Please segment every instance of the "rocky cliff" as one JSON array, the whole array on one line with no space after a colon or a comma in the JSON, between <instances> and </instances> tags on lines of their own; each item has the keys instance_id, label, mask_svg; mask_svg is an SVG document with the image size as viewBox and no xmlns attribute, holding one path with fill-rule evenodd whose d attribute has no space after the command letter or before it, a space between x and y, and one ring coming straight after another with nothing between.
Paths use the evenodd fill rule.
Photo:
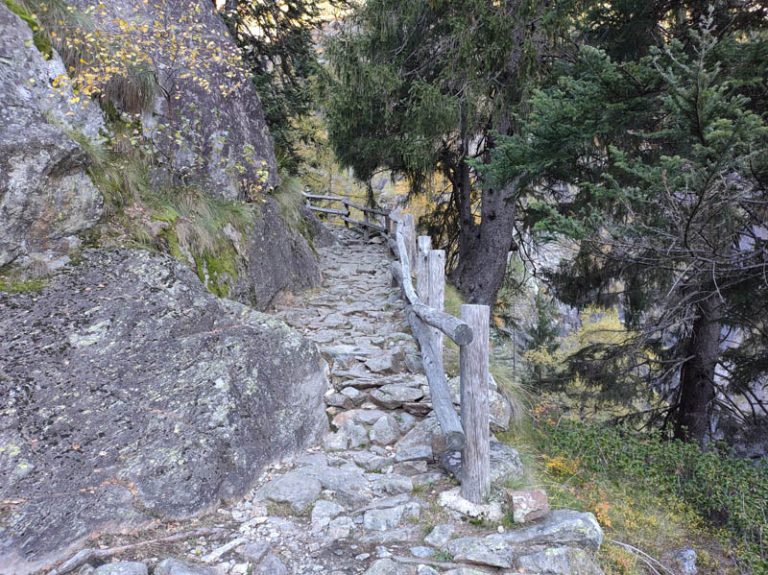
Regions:
<instances>
[{"instance_id":1,"label":"rocky cliff","mask_svg":"<svg viewBox=\"0 0 768 575\"><path fill-rule=\"evenodd\" d=\"M119 111L140 113L143 133L153 140L174 172L203 182L210 193L230 200L260 194L278 183L277 167L272 141L256 91L242 67L238 48L209 0L124 0L120 2L103 2L99 0L66 0L69 4L91 19L90 26L97 35L83 46L91 52L115 45L119 46L105 64L96 53L86 57L86 71L95 73L106 86L107 95ZM141 98L132 97L132 86L149 75L155 89L147 88ZM113 60L122 56L134 59L138 64L110 70L108 66L118 64ZM63 41L77 47L76 38Z\"/></svg>"},{"instance_id":2,"label":"rocky cliff","mask_svg":"<svg viewBox=\"0 0 768 575\"><path fill-rule=\"evenodd\" d=\"M31 573L93 535L197 515L245 492L266 464L314 441L327 424L321 398L327 387L326 366L313 346L282 323L220 295L226 295L265 309L280 291L309 287L320 281L315 257L284 199L270 194L278 180L273 149L258 98L249 83L231 75L233 60L221 61L220 52L237 53L209 2L74 2L59 16L28 11L32 2L0 2L0 486L0 574ZM141 53L142 72L152 78L151 105L134 115L131 100L143 94L120 62ZM17 276L47 275L42 291L13 295L4 291ZM68 26L73 44L45 23L70 18L83 29ZM94 55L114 60L108 71L77 68ZM151 33L162 42L146 44L142 35L156 21L167 27ZM200 67L178 68L191 53ZM195 33L184 37L181 26Z\"/></svg>"},{"instance_id":3,"label":"rocky cliff","mask_svg":"<svg viewBox=\"0 0 768 575\"><path fill-rule=\"evenodd\" d=\"M32 31L19 17L10 12L4 3L0 3L0 142L0 268L12 263L28 266L56 267L62 263L61 257L79 245L77 234L93 226L102 214L102 198L86 173L87 158L83 150L71 137L71 132L76 131L95 138L103 126L101 114L96 106L86 101L76 102L76 97L68 85L55 90L50 83L64 71L64 65L55 53L47 61L35 47Z\"/></svg>"},{"instance_id":4,"label":"rocky cliff","mask_svg":"<svg viewBox=\"0 0 768 575\"><path fill-rule=\"evenodd\" d=\"M320 281L316 259L306 239L288 223L271 193L278 180L273 147L258 97L242 69L237 48L209 2L165 0L106 3L72 0L66 15L40 14L40 22L52 21L49 31L56 41L46 45L40 41L43 26L19 3L0 3L0 97L4 103L0 116L0 270L11 265L32 273L58 269L80 245L80 236L101 222L97 230L89 232L91 243L103 243L102 228L110 228L110 245L139 244L171 253L188 264L213 291L264 310L280 291L310 288ZM183 207L190 189L211 199L200 214L168 213L167 199ZM205 222L205 212L224 206L231 212L247 211L251 218L237 226L225 216ZM149 182L143 189L130 186L137 177L132 162L148 173L137 176ZM197 246L184 246L185 239L202 237ZM70 24L59 26L60 18L71 18ZM65 61L55 52L58 45Z\"/></svg>"}]
</instances>

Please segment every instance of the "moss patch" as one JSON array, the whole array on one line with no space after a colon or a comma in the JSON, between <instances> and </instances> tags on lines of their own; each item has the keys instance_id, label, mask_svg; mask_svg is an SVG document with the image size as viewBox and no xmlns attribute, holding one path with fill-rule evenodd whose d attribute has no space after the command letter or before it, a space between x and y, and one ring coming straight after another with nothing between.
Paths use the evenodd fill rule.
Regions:
<instances>
[{"instance_id":1,"label":"moss patch","mask_svg":"<svg viewBox=\"0 0 768 575\"><path fill-rule=\"evenodd\" d=\"M53 54L53 49L49 35L42 27L34 14L23 6L13 0L4 0L9 10L23 20L33 32L33 41L36 47L46 60L50 60Z\"/></svg>"},{"instance_id":2,"label":"moss patch","mask_svg":"<svg viewBox=\"0 0 768 575\"><path fill-rule=\"evenodd\" d=\"M35 279L22 279L6 278L0 277L0 292L15 294L24 293L32 293L41 291L47 284L47 280L39 278Z\"/></svg>"}]
</instances>

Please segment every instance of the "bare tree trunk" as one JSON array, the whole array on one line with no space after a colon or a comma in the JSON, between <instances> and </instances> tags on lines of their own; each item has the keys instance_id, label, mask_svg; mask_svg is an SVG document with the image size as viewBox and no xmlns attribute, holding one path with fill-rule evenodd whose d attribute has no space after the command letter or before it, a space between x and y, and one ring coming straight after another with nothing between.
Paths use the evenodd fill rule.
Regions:
<instances>
[{"instance_id":1,"label":"bare tree trunk","mask_svg":"<svg viewBox=\"0 0 768 575\"><path fill-rule=\"evenodd\" d=\"M452 281L465 296L470 303L494 306L497 292L501 288L506 272L509 252L515 249L514 236L514 225L516 213L516 196L521 180L517 179L501 190L487 190L483 192L481 222L465 229L463 217L460 221L462 228L459 241L459 263L451 275Z\"/></svg>"},{"instance_id":2,"label":"bare tree trunk","mask_svg":"<svg viewBox=\"0 0 768 575\"><path fill-rule=\"evenodd\" d=\"M714 376L719 353L721 322L721 304L716 293L698 304L692 332L687 347L687 359L682 367L680 379L680 398L676 413L674 434L676 438L702 445L709 429L710 408L715 396Z\"/></svg>"}]
</instances>

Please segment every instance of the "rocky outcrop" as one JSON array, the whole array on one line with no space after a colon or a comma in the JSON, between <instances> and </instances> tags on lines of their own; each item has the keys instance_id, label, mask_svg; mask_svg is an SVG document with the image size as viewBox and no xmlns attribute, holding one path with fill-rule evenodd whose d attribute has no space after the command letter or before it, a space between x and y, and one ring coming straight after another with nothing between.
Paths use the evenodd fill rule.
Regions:
<instances>
[{"instance_id":1,"label":"rocky outcrop","mask_svg":"<svg viewBox=\"0 0 768 575\"><path fill-rule=\"evenodd\" d=\"M0 295L0 473L5 508L0 511L0 573L24 573L41 566L93 532L129 528L154 518L177 519L191 516L245 492L265 464L314 440L327 425L322 398L327 386L326 366L313 346L281 322L236 303L211 296L191 271L172 259L134 250L86 251L82 263L57 276L39 295Z\"/></svg>"},{"instance_id":2,"label":"rocky outcrop","mask_svg":"<svg viewBox=\"0 0 768 575\"><path fill-rule=\"evenodd\" d=\"M151 138L170 163L174 172L203 183L207 193L228 199L254 197L277 184L278 178L273 144L258 95L240 60L240 53L226 27L209 0L124 0L120 2L103 2L99 0L66 0L68 4L85 11L95 20L97 29L113 34L120 45L136 47L131 50L147 62L160 87L152 106L142 114L142 127L145 135ZM118 97L115 102L119 109L122 103Z\"/></svg>"},{"instance_id":3,"label":"rocky outcrop","mask_svg":"<svg viewBox=\"0 0 768 575\"><path fill-rule=\"evenodd\" d=\"M266 309L277 295L283 291L298 291L316 286L320 283L320 274L316 258L304 237L289 228L280 214L275 202L267 201L262 210L262 214L246 238L245 257L247 265L233 290L232 298L260 309Z\"/></svg>"},{"instance_id":4,"label":"rocky outcrop","mask_svg":"<svg viewBox=\"0 0 768 575\"><path fill-rule=\"evenodd\" d=\"M64 71L64 65L54 52L47 61L35 47L31 30L19 17L9 11L4 2L0 4L0 142L0 268L11 263L46 268L57 267L66 261L66 254L78 245L77 234L93 226L101 215L103 200L86 173L87 159L82 149L71 137L71 132L77 132L85 137L96 138L103 125L99 109L89 103L76 98L66 83L59 84L56 80Z\"/></svg>"}]
</instances>

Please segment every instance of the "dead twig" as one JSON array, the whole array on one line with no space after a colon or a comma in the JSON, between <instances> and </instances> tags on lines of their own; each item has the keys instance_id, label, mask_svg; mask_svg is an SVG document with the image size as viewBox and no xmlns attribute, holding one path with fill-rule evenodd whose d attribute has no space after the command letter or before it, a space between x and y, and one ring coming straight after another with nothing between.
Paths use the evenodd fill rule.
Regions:
<instances>
[{"instance_id":1,"label":"dead twig","mask_svg":"<svg viewBox=\"0 0 768 575\"><path fill-rule=\"evenodd\" d=\"M410 565L427 565L438 568L447 569L453 569L468 568L467 564L445 561L432 560L423 558L414 558L402 556L392 556L391 559L399 563ZM496 569L492 570L476 565L470 566L477 572L490 574L499 572Z\"/></svg>"},{"instance_id":2,"label":"dead twig","mask_svg":"<svg viewBox=\"0 0 768 575\"><path fill-rule=\"evenodd\" d=\"M629 544L614 540L609 540L609 542L622 548L639 558L651 571L655 575L662 575L662 572L667 575L675 575L675 573L666 567L660 562L640 549Z\"/></svg>"},{"instance_id":3,"label":"dead twig","mask_svg":"<svg viewBox=\"0 0 768 575\"><path fill-rule=\"evenodd\" d=\"M83 549L57 567L48 572L47 575L64 575L93 560L104 560L116 555L154 544L178 542L197 537L219 537L225 535L228 531L221 529L203 528L200 529L178 533L168 536L139 542L135 543L102 549L97 549L89 548Z\"/></svg>"}]
</instances>

